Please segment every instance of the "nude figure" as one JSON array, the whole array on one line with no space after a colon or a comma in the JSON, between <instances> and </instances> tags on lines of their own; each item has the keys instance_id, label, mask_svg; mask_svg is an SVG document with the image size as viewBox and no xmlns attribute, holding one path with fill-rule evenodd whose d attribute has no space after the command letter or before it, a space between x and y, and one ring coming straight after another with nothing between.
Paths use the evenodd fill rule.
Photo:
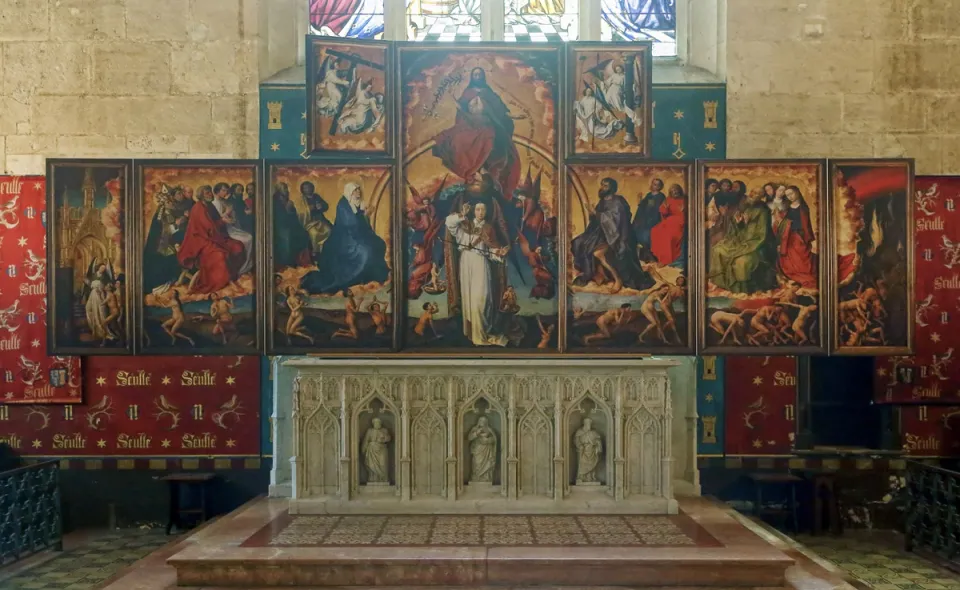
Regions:
<instances>
[{"instance_id":1,"label":"nude figure","mask_svg":"<svg viewBox=\"0 0 960 590\"><path fill-rule=\"evenodd\" d=\"M812 341L807 331L807 325L811 318L816 312L819 307L815 304L801 307L792 325L792 330L797 344L804 344Z\"/></svg>"},{"instance_id":2,"label":"nude figure","mask_svg":"<svg viewBox=\"0 0 960 590\"><path fill-rule=\"evenodd\" d=\"M212 332L221 335L223 344L227 345L227 332L233 330L233 317L231 311L234 305L232 301L227 298L222 298L216 293L212 293L210 297L212 301L210 309L210 315L216 322Z\"/></svg>"},{"instance_id":3,"label":"nude figure","mask_svg":"<svg viewBox=\"0 0 960 590\"><path fill-rule=\"evenodd\" d=\"M597 340L606 340L612 338L615 333L624 325L628 323L632 317L631 308L631 304L625 303L618 308L606 311L597 318L596 323L598 331L584 337L583 341L586 346Z\"/></svg>"},{"instance_id":4,"label":"nude figure","mask_svg":"<svg viewBox=\"0 0 960 590\"><path fill-rule=\"evenodd\" d=\"M440 338L435 329L433 322L433 315L439 311L438 306L432 302L425 302L422 307L422 312L414 329L415 334L422 337L425 336L425 333L428 327L435 338Z\"/></svg>"},{"instance_id":5,"label":"nude figure","mask_svg":"<svg viewBox=\"0 0 960 590\"><path fill-rule=\"evenodd\" d=\"M161 324L161 328L171 337L174 346L178 338L183 339L189 342L191 346L195 346L195 342L189 337L179 333L179 330L185 322L185 317L179 295L178 291L174 290L170 302L168 306L171 310L171 317Z\"/></svg>"},{"instance_id":6,"label":"nude figure","mask_svg":"<svg viewBox=\"0 0 960 590\"><path fill-rule=\"evenodd\" d=\"M761 341L775 340L775 334L772 328L776 325L780 312L780 308L776 306L771 305L760 308L751 319L749 325L751 332L746 335L748 342L756 346L762 346Z\"/></svg>"},{"instance_id":7,"label":"nude figure","mask_svg":"<svg viewBox=\"0 0 960 590\"><path fill-rule=\"evenodd\" d=\"M555 330L555 323L545 327L538 314L537 320L541 335L541 339L537 346L538 349L548 349L550 341Z\"/></svg>"},{"instance_id":8,"label":"nude figure","mask_svg":"<svg viewBox=\"0 0 960 590\"><path fill-rule=\"evenodd\" d=\"M313 345L315 341L303 325L305 318L303 310L305 303L300 296L303 291L292 286L287 289L286 304L290 312L285 328L288 344L292 344L292 338L295 336L308 340Z\"/></svg>"},{"instance_id":9,"label":"nude figure","mask_svg":"<svg viewBox=\"0 0 960 590\"><path fill-rule=\"evenodd\" d=\"M648 324L638 337L638 342L643 343L646 336L651 330L656 330L658 336L662 342L666 343L666 339L656 306L660 302L662 306L662 300L666 295L670 287L669 285L663 285L653 293L649 294L640 307L640 313L647 319Z\"/></svg>"},{"instance_id":10,"label":"nude figure","mask_svg":"<svg viewBox=\"0 0 960 590\"><path fill-rule=\"evenodd\" d=\"M389 319L386 314L386 304L377 301L375 295L368 310L374 325L377 335L381 335L386 334L389 323Z\"/></svg>"},{"instance_id":11,"label":"nude figure","mask_svg":"<svg viewBox=\"0 0 960 590\"><path fill-rule=\"evenodd\" d=\"M122 310L118 295L116 289L111 283L106 286L106 297L105 302L108 310L108 314L104 320L104 324L112 331L116 334L124 334L119 324L119 320Z\"/></svg>"},{"instance_id":12,"label":"nude figure","mask_svg":"<svg viewBox=\"0 0 960 590\"><path fill-rule=\"evenodd\" d=\"M345 301L345 309L346 313L345 320L347 327L336 330L331 338L343 337L355 340L359 340L359 330L356 323L356 317L359 310L359 306L363 302L363 298L355 299L351 289L347 289L345 292L346 303Z\"/></svg>"},{"instance_id":13,"label":"nude figure","mask_svg":"<svg viewBox=\"0 0 960 590\"><path fill-rule=\"evenodd\" d=\"M742 345L741 341L737 337L737 330L745 328L745 322L742 313L735 313L723 311L715 311L710 318L710 328L721 335L720 344L724 344L728 337L732 337L733 343L737 345Z\"/></svg>"}]
</instances>

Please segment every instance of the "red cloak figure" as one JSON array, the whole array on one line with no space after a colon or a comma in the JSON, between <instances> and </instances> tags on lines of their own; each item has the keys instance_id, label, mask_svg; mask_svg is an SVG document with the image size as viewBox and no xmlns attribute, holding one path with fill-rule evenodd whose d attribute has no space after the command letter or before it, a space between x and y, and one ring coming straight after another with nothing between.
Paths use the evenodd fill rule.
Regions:
<instances>
[{"instance_id":1,"label":"red cloak figure","mask_svg":"<svg viewBox=\"0 0 960 590\"><path fill-rule=\"evenodd\" d=\"M177 256L181 265L187 268L195 268L199 274L192 284L192 293L210 293L218 291L237 278L237 271L243 262L243 244L236 240L229 238L225 225L213 206L201 196L191 209L188 223L183 242Z\"/></svg>"},{"instance_id":2,"label":"red cloak figure","mask_svg":"<svg viewBox=\"0 0 960 590\"><path fill-rule=\"evenodd\" d=\"M786 213L776 230L778 245L778 271L787 278L796 282L805 288L815 289L818 285L817 265L816 256L811 252L812 244L815 239L811 221L809 208L802 196L798 187L791 186L786 189L785 196L790 204Z\"/></svg>"},{"instance_id":3,"label":"red cloak figure","mask_svg":"<svg viewBox=\"0 0 960 590\"><path fill-rule=\"evenodd\" d=\"M662 220L650 230L651 243L651 252L661 266L670 265L682 256L684 239L686 231L686 196L679 185L672 185L668 192L668 196L660 206L659 211Z\"/></svg>"},{"instance_id":4,"label":"red cloak figure","mask_svg":"<svg viewBox=\"0 0 960 590\"><path fill-rule=\"evenodd\" d=\"M457 113L454 126L436 136L432 154L440 159L445 167L468 182L472 182L481 170L485 170L500 184L500 191L505 199L511 199L519 181L521 172L519 155L513 142L514 122L505 103L487 84L484 69L475 67L471 72L469 85L457 102Z\"/></svg>"}]
</instances>

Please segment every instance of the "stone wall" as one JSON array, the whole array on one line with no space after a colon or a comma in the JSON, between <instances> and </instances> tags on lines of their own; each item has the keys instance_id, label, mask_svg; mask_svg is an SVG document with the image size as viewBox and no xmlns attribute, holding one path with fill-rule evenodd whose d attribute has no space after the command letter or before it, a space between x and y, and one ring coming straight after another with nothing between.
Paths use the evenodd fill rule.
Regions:
<instances>
[{"instance_id":1,"label":"stone wall","mask_svg":"<svg viewBox=\"0 0 960 590\"><path fill-rule=\"evenodd\" d=\"M960 14L952 3L922 0L726 0L727 19L726 68L728 87L728 157L916 157L918 174L960 173Z\"/></svg>"},{"instance_id":2,"label":"stone wall","mask_svg":"<svg viewBox=\"0 0 960 590\"><path fill-rule=\"evenodd\" d=\"M264 20L258 0L0 0L0 169L11 174L44 174L43 157L257 157L259 77L271 74L268 60L259 58L267 45L260 30Z\"/></svg>"}]
</instances>

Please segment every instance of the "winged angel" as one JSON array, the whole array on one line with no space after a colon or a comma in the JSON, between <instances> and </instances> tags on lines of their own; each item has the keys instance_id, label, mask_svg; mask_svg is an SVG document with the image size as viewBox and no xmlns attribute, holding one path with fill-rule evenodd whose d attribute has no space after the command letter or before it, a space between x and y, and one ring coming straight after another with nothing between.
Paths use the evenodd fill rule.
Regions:
<instances>
[{"instance_id":1,"label":"winged angel","mask_svg":"<svg viewBox=\"0 0 960 590\"><path fill-rule=\"evenodd\" d=\"M627 120L637 123L637 114L632 105L628 104L625 91L626 75L623 64L614 59L599 61L594 67L587 70L584 75L584 87L575 105L576 123L580 141L590 141L594 138L607 139L614 137L619 131L625 128Z\"/></svg>"},{"instance_id":2,"label":"winged angel","mask_svg":"<svg viewBox=\"0 0 960 590\"><path fill-rule=\"evenodd\" d=\"M121 338L120 318L122 311L117 288L117 280L112 265L95 257L88 268L84 281L82 300L84 305L88 328L94 340L99 341L101 346L112 340L117 340Z\"/></svg>"}]
</instances>

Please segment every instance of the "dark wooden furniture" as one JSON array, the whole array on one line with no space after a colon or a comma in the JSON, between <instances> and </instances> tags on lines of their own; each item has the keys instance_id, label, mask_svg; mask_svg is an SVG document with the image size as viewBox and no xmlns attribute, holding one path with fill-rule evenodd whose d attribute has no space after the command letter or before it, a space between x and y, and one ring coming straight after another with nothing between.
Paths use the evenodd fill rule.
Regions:
<instances>
[{"instance_id":1,"label":"dark wooden furniture","mask_svg":"<svg viewBox=\"0 0 960 590\"><path fill-rule=\"evenodd\" d=\"M751 480L755 491L754 515L761 518L765 515L773 514L784 517L789 520L793 532L799 532L799 525L797 501L797 487L799 483L804 482L802 478L790 473L756 472L748 474L747 478ZM784 509L764 506L764 491L782 490L786 487L788 506Z\"/></svg>"},{"instance_id":2,"label":"dark wooden furniture","mask_svg":"<svg viewBox=\"0 0 960 590\"><path fill-rule=\"evenodd\" d=\"M804 476L810 484L812 515L811 524L812 534L817 535L829 530L833 535L841 535L843 530L839 499L839 490L838 473L834 471L814 470L803 471Z\"/></svg>"},{"instance_id":3,"label":"dark wooden furniture","mask_svg":"<svg viewBox=\"0 0 960 590\"><path fill-rule=\"evenodd\" d=\"M212 473L174 473L159 478L167 483L169 492L169 502L168 523L166 529L166 534L170 534L175 524L178 530L182 529L181 522L181 517L190 514L199 514L200 523L206 522L208 515L207 495L210 482L215 479L216 475ZM198 508L186 508L181 505L182 494L181 490L188 490L195 487L199 490L200 504Z\"/></svg>"}]
</instances>

